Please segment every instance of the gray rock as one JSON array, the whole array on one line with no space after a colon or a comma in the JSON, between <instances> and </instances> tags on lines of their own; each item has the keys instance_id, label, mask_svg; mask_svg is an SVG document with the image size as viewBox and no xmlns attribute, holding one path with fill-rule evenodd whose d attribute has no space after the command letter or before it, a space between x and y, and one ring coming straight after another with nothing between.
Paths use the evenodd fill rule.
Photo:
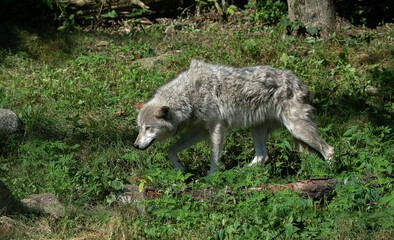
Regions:
<instances>
[{"instance_id":1,"label":"gray rock","mask_svg":"<svg viewBox=\"0 0 394 240\"><path fill-rule=\"evenodd\" d=\"M46 193L42 194L34 194L27 197L19 201L14 198L10 191L4 183L0 180L0 215L20 213L30 212L42 214L46 214L56 219L64 216L65 209L63 205L59 201L55 195Z\"/></svg>"},{"instance_id":2,"label":"gray rock","mask_svg":"<svg viewBox=\"0 0 394 240\"><path fill-rule=\"evenodd\" d=\"M173 57L178 55L182 52L180 51L175 51L173 52L169 52L158 56L150 57L139 59L133 62L134 63L136 63L142 67L148 70L155 68L157 66L162 64L167 59L170 57Z\"/></svg>"},{"instance_id":3,"label":"gray rock","mask_svg":"<svg viewBox=\"0 0 394 240\"><path fill-rule=\"evenodd\" d=\"M161 193L154 191L154 189L150 188L144 188L141 193L139 190L139 186L137 185L125 184L124 189L122 193L116 196L116 201L122 204L131 204L135 205L140 213L145 211L145 205L143 202L146 200L151 200L162 197Z\"/></svg>"},{"instance_id":4,"label":"gray rock","mask_svg":"<svg viewBox=\"0 0 394 240\"><path fill-rule=\"evenodd\" d=\"M117 201L124 204L137 203L145 200L143 192L139 192L139 187L138 185L134 185L126 184L125 183L123 192L116 197L116 201Z\"/></svg>"},{"instance_id":5,"label":"gray rock","mask_svg":"<svg viewBox=\"0 0 394 240\"><path fill-rule=\"evenodd\" d=\"M6 142L11 137L12 137L16 140L21 140L23 136L23 127L22 123L18 117L13 111L6 109L0 108L0 144Z\"/></svg>"},{"instance_id":6,"label":"gray rock","mask_svg":"<svg viewBox=\"0 0 394 240\"><path fill-rule=\"evenodd\" d=\"M65 209L63 205L61 204L56 196L52 194L45 193L43 194L37 194L31 195L26 198L21 200L21 201L26 207L28 211L34 212L42 214L47 214L56 219L57 219L64 216Z\"/></svg>"}]
</instances>

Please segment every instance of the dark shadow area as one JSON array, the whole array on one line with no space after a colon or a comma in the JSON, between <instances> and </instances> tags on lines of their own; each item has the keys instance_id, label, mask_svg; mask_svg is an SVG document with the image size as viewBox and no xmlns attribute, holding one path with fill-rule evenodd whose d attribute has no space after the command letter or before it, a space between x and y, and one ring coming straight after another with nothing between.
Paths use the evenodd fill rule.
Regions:
<instances>
[{"instance_id":1,"label":"dark shadow area","mask_svg":"<svg viewBox=\"0 0 394 240\"><path fill-rule=\"evenodd\" d=\"M56 119L52 119L47 116L37 114L36 116L32 117L26 125L26 140L36 139L54 141L61 141L67 138L69 133L63 124L56 121Z\"/></svg>"},{"instance_id":2,"label":"dark shadow area","mask_svg":"<svg viewBox=\"0 0 394 240\"><path fill-rule=\"evenodd\" d=\"M70 31L61 31L57 30L59 22L55 20L55 12L39 1L27 0L18 1L6 0L0 0L0 53L5 54L14 54L21 53L27 58L31 60L39 60L54 64L59 64L73 53L77 51L75 41ZM0 64L3 63L5 58L0 57Z\"/></svg>"},{"instance_id":3,"label":"dark shadow area","mask_svg":"<svg viewBox=\"0 0 394 240\"><path fill-rule=\"evenodd\" d=\"M62 43L58 46L54 46L54 51L58 50L63 51L67 54L67 51L72 51L73 41L67 31L58 31L57 27L63 23L59 20L55 20L55 16L60 14L56 6L56 1L52 1L53 9L48 7L44 0L22 0L18 1L8 0L0 0L0 50L10 50L11 52L24 51L30 54L29 49L26 49L26 39L22 40L20 35L21 31L25 31L36 34L42 41L47 42L52 40L62 38ZM336 0L336 4L338 13L349 20L355 25L364 24L369 27L374 27L383 22L393 22L394 1L384 0L369 1L365 0ZM166 15L160 15L150 14L149 18L159 17L175 17L183 15L181 9L189 9L193 14L193 7L196 2L191 0L180 2L180 8L174 5L162 6L166 9L171 6L176 10ZM244 0L239 1L226 1L230 4L233 4L242 9L247 2ZM92 22L104 20L97 15L92 16ZM76 24L82 24L80 20L76 20ZM161 7L155 11L160 14ZM34 53L30 57L35 58Z\"/></svg>"},{"instance_id":4,"label":"dark shadow area","mask_svg":"<svg viewBox=\"0 0 394 240\"><path fill-rule=\"evenodd\" d=\"M355 25L361 25L365 24L367 27L374 28L378 26L381 23L393 22L394 1L390 0L373 0L375 1L367 0L336 0L335 3L337 11L340 16L345 18Z\"/></svg>"},{"instance_id":5,"label":"dark shadow area","mask_svg":"<svg viewBox=\"0 0 394 240\"><path fill-rule=\"evenodd\" d=\"M25 213L27 212L25 206L19 201L15 199L7 185L0 180L0 216L5 215L9 215L17 213ZM0 233L0 237L1 239L1 235Z\"/></svg>"},{"instance_id":6,"label":"dark shadow area","mask_svg":"<svg viewBox=\"0 0 394 240\"><path fill-rule=\"evenodd\" d=\"M281 152L281 149L276 148L272 148L269 152L270 159L269 157L268 161L264 164L266 165L270 164L272 168L272 172L275 173L279 174L281 178L285 178L293 176L296 176L300 169L302 162L301 158L300 157L302 153L293 150L289 152L286 156L289 158L287 159L276 159L281 156L283 157L283 152ZM281 164L276 164L279 163Z\"/></svg>"},{"instance_id":7,"label":"dark shadow area","mask_svg":"<svg viewBox=\"0 0 394 240\"><path fill-rule=\"evenodd\" d=\"M24 141L21 139L15 139L12 137L11 137L6 140L8 141L0 141L0 156L7 156L17 152L19 148L20 144Z\"/></svg>"},{"instance_id":8,"label":"dark shadow area","mask_svg":"<svg viewBox=\"0 0 394 240\"><path fill-rule=\"evenodd\" d=\"M131 147L138 134L131 122L128 126L113 122L115 124L108 125L97 123L93 126L91 122L87 127L85 122L81 123L81 127L76 128L73 124L74 123L55 118L57 116L51 116L40 113L30 118L26 126L26 130L25 141L33 140L36 139L44 141L64 141L70 144L84 144L88 142L92 143L96 143L102 146L108 146L114 143L119 142Z\"/></svg>"},{"instance_id":9,"label":"dark shadow area","mask_svg":"<svg viewBox=\"0 0 394 240\"><path fill-rule=\"evenodd\" d=\"M17 33L18 30L24 30L40 34L41 33L49 30L49 26L53 24L54 17L49 8L42 4L38 1L28 0L15 1L11 0L0 0L0 49L8 49L13 50L18 49L20 39Z\"/></svg>"},{"instance_id":10,"label":"dark shadow area","mask_svg":"<svg viewBox=\"0 0 394 240\"><path fill-rule=\"evenodd\" d=\"M324 92L316 93L316 98L325 99L325 101L315 104L314 105L318 111L320 109L327 109L329 114L335 118L340 119L344 122L349 121L349 119L356 119L362 116L366 117L376 126L387 126L394 127L394 114L391 109L391 105L393 101L394 89L393 81L394 77L394 70L382 68L384 69L377 69L371 73L371 84L363 90L359 89L353 94L349 94L333 97L326 97L330 93Z\"/></svg>"}]
</instances>

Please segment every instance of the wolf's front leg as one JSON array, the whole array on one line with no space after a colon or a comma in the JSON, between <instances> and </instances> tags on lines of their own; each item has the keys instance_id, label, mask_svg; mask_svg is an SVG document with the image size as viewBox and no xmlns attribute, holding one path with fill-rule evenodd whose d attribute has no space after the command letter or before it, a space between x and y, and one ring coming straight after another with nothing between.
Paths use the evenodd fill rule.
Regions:
<instances>
[{"instance_id":1,"label":"wolf's front leg","mask_svg":"<svg viewBox=\"0 0 394 240\"><path fill-rule=\"evenodd\" d=\"M180 162L177 153L195 144L203 139L208 133L204 128L203 128L196 127L191 130L189 128L186 133L180 137L177 141L169 150L169 157L172 164L174 168L179 168L183 173L185 169Z\"/></svg>"},{"instance_id":2,"label":"wolf's front leg","mask_svg":"<svg viewBox=\"0 0 394 240\"><path fill-rule=\"evenodd\" d=\"M226 134L226 130L227 130L224 124L225 123L216 123L210 127L211 145L211 163L210 170L208 174L209 175L213 174L217 169L220 164L220 159L221 157L224 140L224 138Z\"/></svg>"},{"instance_id":3,"label":"wolf's front leg","mask_svg":"<svg viewBox=\"0 0 394 240\"><path fill-rule=\"evenodd\" d=\"M268 126L260 125L262 126L258 126L252 127L252 135L254 142L255 152L255 156L253 160L249 165L250 166L260 163L265 163L268 159L268 152L266 147L266 143L267 137L270 129Z\"/></svg>"}]
</instances>

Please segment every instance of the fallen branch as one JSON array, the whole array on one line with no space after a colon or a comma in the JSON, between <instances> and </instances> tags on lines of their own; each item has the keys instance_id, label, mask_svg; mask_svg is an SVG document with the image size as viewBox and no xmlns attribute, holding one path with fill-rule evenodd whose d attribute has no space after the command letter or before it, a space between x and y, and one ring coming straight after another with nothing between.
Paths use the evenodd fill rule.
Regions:
<instances>
[{"instance_id":1,"label":"fallen branch","mask_svg":"<svg viewBox=\"0 0 394 240\"><path fill-rule=\"evenodd\" d=\"M252 188L246 189L249 191L274 191L272 192L282 191L286 189L290 189L292 191L302 191L303 195L304 196L312 198L315 200L319 200L324 198L324 197L328 198L332 198L332 191L334 190L336 183L334 179L330 178L322 178L318 179L300 180L296 182L279 185L267 185L259 187Z\"/></svg>"},{"instance_id":2,"label":"fallen branch","mask_svg":"<svg viewBox=\"0 0 394 240\"><path fill-rule=\"evenodd\" d=\"M249 188L242 190L245 192L257 191L261 192L264 191L275 192L282 191L289 189L292 191L299 191L303 197L309 197L316 201L323 199L331 199L333 196L333 191L336 185L336 181L331 178L322 178L318 179L301 180L296 182L283 184L265 185L258 187ZM144 200L149 200L158 199L163 197L158 188L144 188L142 192L139 192L138 186L134 185L125 185L125 192L118 196L118 201L125 203L138 202ZM195 190L187 189L180 194L188 195L202 202L207 201L217 200L221 198L225 195L234 195L234 191L229 189L223 189L221 190L215 189Z\"/></svg>"},{"instance_id":3,"label":"fallen branch","mask_svg":"<svg viewBox=\"0 0 394 240\"><path fill-rule=\"evenodd\" d=\"M64 4L68 4L72 6L78 10L82 10L83 12L82 16L90 15L95 13L108 12L114 10L118 13L125 14L129 14L134 9L143 9L148 10L149 8L149 13L156 13L161 14L174 11L178 8L180 4L180 0L60 0L59 2Z\"/></svg>"}]
</instances>

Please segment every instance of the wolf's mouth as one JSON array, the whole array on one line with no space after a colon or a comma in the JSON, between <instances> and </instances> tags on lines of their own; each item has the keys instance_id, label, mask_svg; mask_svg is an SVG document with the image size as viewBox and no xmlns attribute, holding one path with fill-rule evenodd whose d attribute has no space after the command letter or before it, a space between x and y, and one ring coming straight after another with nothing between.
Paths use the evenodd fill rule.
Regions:
<instances>
[{"instance_id":1,"label":"wolf's mouth","mask_svg":"<svg viewBox=\"0 0 394 240\"><path fill-rule=\"evenodd\" d=\"M139 148L139 150L143 150L147 149L150 145L152 145L155 140L155 138L153 139L152 140L147 146L143 148Z\"/></svg>"}]
</instances>

